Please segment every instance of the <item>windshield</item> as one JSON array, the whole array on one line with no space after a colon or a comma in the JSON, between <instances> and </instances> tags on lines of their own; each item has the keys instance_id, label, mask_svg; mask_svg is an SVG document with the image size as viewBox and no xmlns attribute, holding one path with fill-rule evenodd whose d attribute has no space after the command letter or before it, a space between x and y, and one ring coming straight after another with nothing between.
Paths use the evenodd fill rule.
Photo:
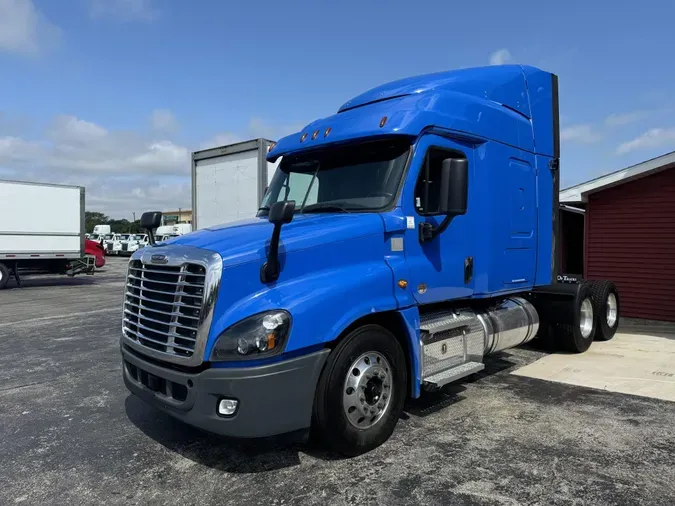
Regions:
<instances>
[{"instance_id":1,"label":"windshield","mask_svg":"<svg viewBox=\"0 0 675 506\"><path fill-rule=\"evenodd\" d=\"M128 240L130 236L128 235L130 234L123 234L119 236L119 240L124 241L124 240Z\"/></svg>"},{"instance_id":2,"label":"windshield","mask_svg":"<svg viewBox=\"0 0 675 506\"><path fill-rule=\"evenodd\" d=\"M113 239L113 235L112 234L108 234L104 236L103 239L108 240L109 240Z\"/></svg>"},{"instance_id":3,"label":"windshield","mask_svg":"<svg viewBox=\"0 0 675 506\"><path fill-rule=\"evenodd\" d=\"M135 241L140 241L144 240L145 236L143 235L131 235L129 238L130 240Z\"/></svg>"},{"instance_id":4,"label":"windshield","mask_svg":"<svg viewBox=\"0 0 675 506\"><path fill-rule=\"evenodd\" d=\"M390 205L395 198L404 169L410 147L410 140L405 138L365 142L319 150L307 154L283 158L271 182L260 209L258 215L263 216L267 214L270 205L279 201L296 201L296 212L342 212L376 210L383 209Z\"/></svg>"}]
</instances>

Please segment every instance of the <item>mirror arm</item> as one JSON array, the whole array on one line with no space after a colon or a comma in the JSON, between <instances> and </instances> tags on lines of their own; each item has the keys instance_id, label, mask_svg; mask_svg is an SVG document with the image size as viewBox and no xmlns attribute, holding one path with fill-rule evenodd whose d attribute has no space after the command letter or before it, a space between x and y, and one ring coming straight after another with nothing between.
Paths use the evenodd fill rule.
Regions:
<instances>
[{"instance_id":1,"label":"mirror arm","mask_svg":"<svg viewBox=\"0 0 675 506\"><path fill-rule=\"evenodd\" d=\"M450 222L454 216L453 214L447 214L443 220L437 228L433 229L432 235L432 239L446 230Z\"/></svg>"},{"instance_id":2,"label":"mirror arm","mask_svg":"<svg viewBox=\"0 0 675 506\"><path fill-rule=\"evenodd\" d=\"M261 281L264 283L269 283L277 280L280 273L280 268L278 256L278 250L280 237L281 223L276 223L274 226L272 237L271 239L266 262L262 265L260 273Z\"/></svg>"},{"instance_id":3,"label":"mirror arm","mask_svg":"<svg viewBox=\"0 0 675 506\"><path fill-rule=\"evenodd\" d=\"M148 239L149 243L151 246L155 246L155 239L153 231L151 228L147 229L148 235Z\"/></svg>"},{"instance_id":4,"label":"mirror arm","mask_svg":"<svg viewBox=\"0 0 675 506\"><path fill-rule=\"evenodd\" d=\"M438 227L434 227L432 223L426 222L421 222L419 228L419 238L420 242L424 242L433 240L437 236L445 231L454 216L453 214L447 214Z\"/></svg>"}]
</instances>

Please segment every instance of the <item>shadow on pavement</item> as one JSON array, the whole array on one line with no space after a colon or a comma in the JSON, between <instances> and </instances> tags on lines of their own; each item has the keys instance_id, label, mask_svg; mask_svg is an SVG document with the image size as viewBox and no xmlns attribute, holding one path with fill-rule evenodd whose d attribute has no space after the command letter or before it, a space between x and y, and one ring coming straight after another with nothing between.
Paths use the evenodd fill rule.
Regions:
<instances>
[{"instance_id":1,"label":"shadow on pavement","mask_svg":"<svg viewBox=\"0 0 675 506\"><path fill-rule=\"evenodd\" d=\"M168 449L204 466L226 472L243 474L264 472L296 466L300 464L299 452L302 452L323 460L336 460L340 457L324 451L312 442L308 442L307 433L299 433L263 439L245 440L230 438L207 433L183 423L153 408L134 396L130 394L125 401L125 408L129 420L146 435Z\"/></svg>"},{"instance_id":2,"label":"shadow on pavement","mask_svg":"<svg viewBox=\"0 0 675 506\"><path fill-rule=\"evenodd\" d=\"M96 284L98 280L93 277L95 276L79 277L75 277L71 278L64 275L54 275L56 276L44 277L21 277L21 286L19 287L12 276L5 289L7 290L25 288L38 288L64 286L79 286Z\"/></svg>"},{"instance_id":3,"label":"shadow on pavement","mask_svg":"<svg viewBox=\"0 0 675 506\"><path fill-rule=\"evenodd\" d=\"M404 407L404 411L414 416L423 417L433 414L459 402L466 398L462 394L466 389L465 385L514 367L519 364L507 359L508 355L499 353L485 357L485 369L481 371L449 384L439 389L431 391L424 391L419 399L409 399Z\"/></svg>"},{"instance_id":4,"label":"shadow on pavement","mask_svg":"<svg viewBox=\"0 0 675 506\"><path fill-rule=\"evenodd\" d=\"M300 464L299 454L304 453L318 459L329 461L339 460L346 458L326 450L323 445L308 436L306 432L261 439L243 440L210 434L190 426L148 405L133 395L128 395L125 401L125 410L130 421L146 435L168 449L204 466L230 473L256 473L292 467ZM516 365L499 354L486 358L486 368L481 372L432 392L426 392L418 399L410 399L406 404L401 419L407 419L411 415L423 417L443 409L464 399L461 393L467 389L464 385L485 377L493 375Z\"/></svg>"}]
</instances>

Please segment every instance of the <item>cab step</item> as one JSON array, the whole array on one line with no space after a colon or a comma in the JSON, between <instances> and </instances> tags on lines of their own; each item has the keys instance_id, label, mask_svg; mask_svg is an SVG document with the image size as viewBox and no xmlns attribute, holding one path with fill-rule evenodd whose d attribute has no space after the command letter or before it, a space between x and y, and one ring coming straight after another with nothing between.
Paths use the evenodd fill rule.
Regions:
<instances>
[{"instance_id":1,"label":"cab step","mask_svg":"<svg viewBox=\"0 0 675 506\"><path fill-rule=\"evenodd\" d=\"M449 383L478 372L482 371L485 367L484 363L476 362L467 362L462 364L442 371L432 375L424 379L424 383L430 386L439 388Z\"/></svg>"}]
</instances>

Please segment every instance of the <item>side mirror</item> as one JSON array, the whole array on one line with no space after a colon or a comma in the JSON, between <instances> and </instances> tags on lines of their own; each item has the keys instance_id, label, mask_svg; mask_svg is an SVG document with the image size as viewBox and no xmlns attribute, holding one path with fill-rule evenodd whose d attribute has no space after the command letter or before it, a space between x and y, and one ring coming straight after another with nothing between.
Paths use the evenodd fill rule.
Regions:
<instances>
[{"instance_id":1,"label":"side mirror","mask_svg":"<svg viewBox=\"0 0 675 506\"><path fill-rule=\"evenodd\" d=\"M291 222L293 218L295 207L295 201L280 201L271 205L268 216L268 221L273 224L277 225L286 224Z\"/></svg>"},{"instance_id":2,"label":"side mirror","mask_svg":"<svg viewBox=\"0 0 675 506\"><path fill-rule=\"evenodd\" d=\"M161 225L162 212L157 211L152 212L147 212L143 213L140 220L140 224L143 229L147 230L148 234L148 241L150 245L155 245L154 235L153 231Z\"/></svg>"},{"instance_id":3,"label":"side mirror","mask_svg":"<svg viewBox=\"0 0 675 506\"><path fill-rule=\"evenodd\" d=\"M467 210L468 180L468 161L465 159L449 158L442 161L441 172L441 181L440 192L439 211L443 214L455 216L465 214Z\"/></svg>"},{"instance_id":4,"label":"side mirror","mask_svg":"<svg viewBox=\"0 0 675 506\"><path fill-rule=\"evenodd\" d=\"M160 226L161 222L162 213L158 211L148 212L143 213L140 219L140 226L144 229L155 229Z\"/></svg>"},{"instance_id":5,"label":"side mirror","mask_svg":"<svg viewBox=\"0 0 675 506\"><path fill-rule=\"evenodd\" d=\"M432 240L446 229L452 219L456 216L466 214L467 209L468 191L468 161L465 159L450 158L443 160L441 167L439 206L439 213L445 215L443 221L436 227L426 221L419 224L419 239L421 243Z\"/></svg>"}]
</instances>

